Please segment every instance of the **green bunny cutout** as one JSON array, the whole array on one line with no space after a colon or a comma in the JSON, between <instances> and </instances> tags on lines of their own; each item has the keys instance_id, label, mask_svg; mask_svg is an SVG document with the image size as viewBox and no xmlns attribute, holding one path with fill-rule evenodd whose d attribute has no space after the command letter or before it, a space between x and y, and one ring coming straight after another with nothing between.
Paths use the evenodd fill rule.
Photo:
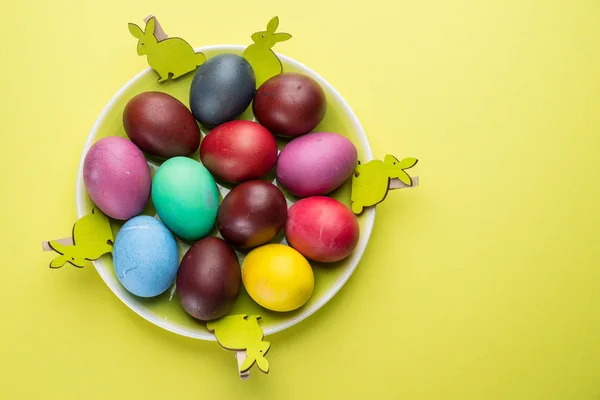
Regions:
<instances>
[{"instance_id":1,"label":"green bunny cutout","mask_svg":"<svg viewBox=\"0 0 600 400\"><path fill-rule=\"evenodd\" d=\"M352 190L351 194L352 210L355 214L360 214L365 207L369 207L377 204L383 201L386 197L389 189L390 179L398 179L406 186L413 186L413 179L404 171L416 165L418 161L416 158L405 158L400 161L395 156L388 154L383 161L379 160L373 160L362 165L359 161L352 178Z\"/></svg>"},{"instance_id":2,"label":"green bunny cutout","mask_svg":"<svg viewBox=\"0 0 600 400\"><path fill-rule=\"evenodd\" d=\"M240 368L240 372L243 373L247 371L256 363L259 369L265 373L269 373L269 363L265 356L270 348L270 342L263 341L264 335L258 321L261 317L257 315L238 314L224 317L215 321L207 322L207 329L215 334L218 342L222 347L228 350L239 351L246 351L246 358Z\"/></svg>"},{"instance_id":3,"label":"green bunny cutout","mask_svg":"<svg viewBox=\"0 0 600 400\"><path fill-rule=\"evenodd\" d=\"M138 39L137 52L140 56L147 55L148 65L159 74L159 82L165 81L170 78L175 79L195 70L199 66L203 64L207 57L202 52L196 53L194 50L187 42L180 38L168 38L159 41L155 35L156 19L153 17L147 20L144 32L139 26L132 23L128 24L129 31L134 37Z\"/></svg>"},{"instance_id":4,"label":"green bunny cutout","mask_svg":"<svg viewBox=\"0 0 600 400\"><path fill-rule=\"evenodd\" d=\"M61 255L53 259L50 264L50 268L59 268L68 263L80 268L84 267L86 260L95 260L104 254L112 252L114 240L109 218L97 209L93 208L91 213L84 216L78 220L74 225L72 235L73 245L65 245L53 240L48 242L50 248Z\"/></svg>"},{"instance_id":5,"label":"green bunny cutout","mask_svg":"<svg viewBox=\"0 0 600 400\"><path fill-rule=\"evenodd\" d=\"M274 33L279 25L279 20L277 16L270 20L265 31L261 31L254 33L251 37L254 43L246 48L243 56L251 65L255 73L257 88L270 78L279 74L282 72L282 64L276 55L271 49L276 43L289 40L292 36L287 33Z\"/></svg>"}]
</instances>

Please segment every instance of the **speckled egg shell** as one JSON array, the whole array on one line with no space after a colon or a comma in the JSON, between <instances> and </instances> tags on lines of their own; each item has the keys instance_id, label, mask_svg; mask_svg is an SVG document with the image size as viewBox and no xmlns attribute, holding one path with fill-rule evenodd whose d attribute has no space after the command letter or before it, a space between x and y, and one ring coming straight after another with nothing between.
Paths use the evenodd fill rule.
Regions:
<instances>
[{"instance_id":1,"label":"speckled egg shell","mask_svg":"<svg viewBox=\"0 0 600 400\"><path fill-rule=\"evenodd\" d=\"M328 194L339 187L350 178L357 165L357 149L351 141L340 134L329 132L317 132L301 136L293 140L284 147L279 156L276 166L276 176L279 184L296 196L303 197Z\"/></svg>"},{"instance_id":2,"label":"speckled egg shell","mask_svg":"<svg viewBox=\"0 0 600 400\"><path fill-rule=\"evenodd\" d=\"M113 261L116 275L121 284L134 295L142 297L155 297L166 291L175 280L179 265L178 250L176 242L170 231L158 220L149 216L142 215L133 218L125 223L119 231L115 240L113 252Z\"/></svg>"},{"instance_id":3,"label":"speckled egg shell","mask_svg":"<svg viewBox=\"0 0 600 400\"><path fill-rule=\"evenodd\" d=\"M242 57L235 54L226 53L212 57L199 67L194 76L190 90L190 108L197 121L207 127L211 128L240 116L250 104L255 92L256 79L251 65Z\"/></svg>"},{"instance_id":4,"label":"speckled egg shell","mask_svg":"<svg viewBox=\"0 0 600 400\"><path fill-rule=\"evenodd\" d=\"M90 147L85 157L83 169L83 177L85 186L92 200L107 216L120 220L127 220L141 213L150 195L152 178L149 167L141 150L130 141L122 137L112 136L101 139Z\"/></svg>"}]
</instances>

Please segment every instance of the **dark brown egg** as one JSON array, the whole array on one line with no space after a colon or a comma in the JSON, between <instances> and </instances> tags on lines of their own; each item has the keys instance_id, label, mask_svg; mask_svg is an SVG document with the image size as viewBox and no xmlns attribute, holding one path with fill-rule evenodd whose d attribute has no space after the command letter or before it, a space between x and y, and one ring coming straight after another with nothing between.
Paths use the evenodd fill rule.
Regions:
<instances>
[{"instance_id":1,"label":"dark brown egg","mask_svg":"<svg viewBox=\"0 0 600 400\"><path fill-rule=\"evenodd\" d=\"M123 123L125 131L132 142L138 146L141 150L149 154L163 158L191 155L200 145L200 132L197 122L188 108L180 101L174 97L162 92L144 92L132 98L125 107L123 115Z\"/></svg>"},{"instance_id":2,"label":"dark brown egg","mask_svg":"<svg viewBox=\"0 0 600 400\"><path fill-rule=\"evenodd\" d=\"M327 106L325 93L319 84L309 76L297 73L282 73L271 78L258 88L253 101L253 111L257 121L273 133L280 136L295 137L310 132L321 122L325 114Z\"/></svg>"},{"instance_id":3,"label":"dark brown egg","mask_svg":"<svg viewBox=\"0 0 600 400\"><path fill-rule=\"evenodd\" d=\"M261 180L255 180L242 183L229 192L223 200L218 212L217 221L218 229L225 240L234 246L242 248L250 248L264 244L272 240L282 229L287 219L287 203L283 194L274 184Z\"/></svg>"},{"instance_id":4,"label":"dark brown egg","mask_svg":"<svg viewBox=\"0 0 600 400\"><path fill-rule=\"evenodd\" d=\"M217 319L227 314L234 304L240 291L241 281L241 272L239 262L235 252L226 242L219 238L213 237L208 237L195 243L185 254L180 265L177 276L176 288L180 303L186 312L198 320L205 321Z\"/></svg>"}]
</instances>

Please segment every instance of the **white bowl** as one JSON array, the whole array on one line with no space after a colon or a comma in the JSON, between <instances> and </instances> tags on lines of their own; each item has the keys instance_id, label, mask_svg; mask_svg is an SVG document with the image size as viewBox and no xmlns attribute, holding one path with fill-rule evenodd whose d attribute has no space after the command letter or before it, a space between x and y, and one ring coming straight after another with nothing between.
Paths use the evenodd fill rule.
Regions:
<instances>
[{"instance_id":1,"label":"white bowl","mask_svg":"<svg viewBox=\"0 0 600 400\"><path fill-rule=\"evenodd\" d=\"M145 302L129 293L111 272L113 267L111 255L105 255L93 263L100 276L116 296L133 311L153 324L177 334L193 338L212 341L216 338L200 323L196 326L186 326L170 320L166 317L148 308ZM375 218L375 208L371 207L365 210L361 218L365 220L362 225L359 242L354 252L345 262L344 270L335 281L318 300L289 317L273 325L264 327L264 335L270 335L290 327L304 320L321 308L339 291L355 270L367 246L372 230ZM87 195L83 181L83 167L85 156L88 150L95 141L99 127L117 102L127 90L148 74L155 73L148 67L132 79L117 92L101 113L88 136L80 161L77 180L76 193L77 213L79 219L89 212L89 202L85 200ZM336 90L313 70L288 57L278 54L284 66L289 66L296 70L312 77L331 95L339 102L346 117L352 125L356 133L362 149L362 161L366 162L372 159L372 153L366 136L356 116L349 106ZM217 52L234 52L240 54L246 47L239 45L216 45L196 48L196 50L206 53Z\"/></svg>"}]
</instances>

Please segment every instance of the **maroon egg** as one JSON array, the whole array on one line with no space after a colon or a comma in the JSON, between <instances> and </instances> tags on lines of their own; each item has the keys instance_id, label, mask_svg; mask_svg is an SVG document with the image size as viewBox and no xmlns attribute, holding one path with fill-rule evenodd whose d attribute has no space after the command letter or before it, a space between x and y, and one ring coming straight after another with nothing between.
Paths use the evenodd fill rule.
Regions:
<instances>
[{"instance_id":1,"label":"maroon egg","mask_svg":"<svg viewBox=\"0 0 600 400\"><path fill-rule=\"evenodd\" d=\"M125 131L133 143L146 153L163 158L189 155L196 151L200 143L200 132L197 122L188 108L180 101L174 97L162 92L144 92L133 97L126 105L123 114L123 123Z\"/></svg>"},{"instance_id":2,"label":"maroon egg","mask_svg":"<svg viewBox=\"0 0 600 400\"><path fill-rule=\"evenodd\" d=\"M195 243L186 253L181 261L177 276L176 288L180 303L186 312L198 320L205 321L217 319L228 313L233 306L238 296L241 285L241 272L238 259L233 249L222 239L214 237L208 237Z\"/></svg>"},{"instance_id":3,"label":"maroon egg","mask_svg":"<svg viewBox=\"0 0 600 400\"><path fill-rule=\"evenodd\" d=\"M259 87L253 101L253 111L257 121L275 134L282 136L295 137L310 132L322 121L326 111L327 103L324 91L318 83L310 77L299 73L282 73L271 78Z\"/></svg>"},{"instance_id":4,"label":"maroon egg","mask_svg":"<svg viewBox=\"0 0 600 400\"><path fill-rule=\"evenodd\" d=\"M234 246L242 248L249 248L258 246L269 242L282 230L287 219L287 203L283 194L274 184L261 180L254 180L240 184L225 196L219 209L217 217L217 226L223 238Z\"/></svg>"},{"instance_id":5,"label":"maroon egg","mask_svg":"<svg viewBox=\"0 0 600 400\"><path fill-rule=\"evenodd\" d=\"M276 140L266 128L256 122L245 120L234 120L218 126L210 131L203 141L200 147L200 158L203 164L216 179L231 183L238 183L263 177L272 169L276 162L278 152Z\"/></svg>"}]
</instances>

